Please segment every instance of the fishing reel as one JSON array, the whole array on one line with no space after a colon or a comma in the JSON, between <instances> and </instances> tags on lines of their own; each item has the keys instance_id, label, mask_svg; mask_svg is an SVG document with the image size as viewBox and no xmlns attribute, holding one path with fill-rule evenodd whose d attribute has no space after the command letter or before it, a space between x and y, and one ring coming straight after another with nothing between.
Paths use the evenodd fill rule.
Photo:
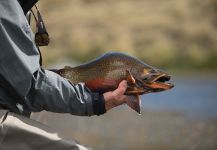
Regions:
<instances>
[{"instance_id":1,"label":"fishing reel","mask_svg":"<svg viewBox=\"0 0 217 150\"><path fill-rule=\"evenodd\" d=\"M35 4L36 14L37 12L36 16L34 12L32 9L28 12L26 16L29 23L30 24L31 20L31 16L32 14L36 23L36 29L35 38L35 42L36 46L47 46L49 44L50 40L49 35L46 29L44 22L40 13L36 5Z\"/></svg>"}]
</instances>

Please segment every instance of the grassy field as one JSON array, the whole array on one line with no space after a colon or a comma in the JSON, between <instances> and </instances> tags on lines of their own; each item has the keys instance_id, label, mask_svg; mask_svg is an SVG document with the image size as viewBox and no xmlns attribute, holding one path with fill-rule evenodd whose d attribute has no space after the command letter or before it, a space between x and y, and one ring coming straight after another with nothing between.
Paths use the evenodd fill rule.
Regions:
<instances>
[{"instance_id":1,"label":"grassy field","mask_svg":"<svg viewBox=\"0 0 217 150\"><path fill-rule=\"evenodd\" d=\"M216 0L208 0L204 1L194 0L121 0L117 1L113 0L62 0L61 2L57 0L39 1L39 7L42 12L47 25L48 30L51 37L51 43L49 47L43 48L42 52L44 57L45 66L55 62L59 59L66 58L81 62L89 60L101 54L111 50L125 52L138 57L150 64L165 68L192 69L217 69L217 4Z\"/></svg>"}]
</instances>

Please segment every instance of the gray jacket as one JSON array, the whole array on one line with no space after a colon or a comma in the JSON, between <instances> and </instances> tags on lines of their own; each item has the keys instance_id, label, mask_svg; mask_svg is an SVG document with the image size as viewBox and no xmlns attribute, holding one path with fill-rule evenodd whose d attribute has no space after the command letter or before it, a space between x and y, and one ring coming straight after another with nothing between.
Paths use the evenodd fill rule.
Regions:
<instances>
[{"instance_id":1,"label":"gray jacket","mask_svg":"<svg viewBox=\"0 0 217 150\"><path fill-rule=\"evenodd\" d=\"M0 76L5 79L12 88L19 96L17 97L12 96L11 90L7 90L6 84L0 84L0 103L1 107L6 108L17 113L29 116L31 112L38 112L44 110L61 113L70 113L74 115L89 116L96 114L99 115L105 113L105 106L103 96L97 93L93 93L82 83L75 85L70 84L67 80L52 72L44 69L39 65L40 54L34 42L34 37L20 5L16 0L0 0L0 5Z\"/></svg>"}]
</instances>

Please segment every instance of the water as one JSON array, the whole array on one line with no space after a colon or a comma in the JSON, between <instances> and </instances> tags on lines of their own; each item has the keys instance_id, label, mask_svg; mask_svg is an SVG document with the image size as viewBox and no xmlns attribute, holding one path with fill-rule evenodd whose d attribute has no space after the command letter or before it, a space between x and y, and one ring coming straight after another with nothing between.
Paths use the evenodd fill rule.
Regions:
<instances>
[{"instance_id":1,"label":"water","mask_svg":"<svg viewBox=\"0 0 217 150\"><path fill-rule=\"evenodd\" d=\"M171 90L163 92L153 94L149 94L142 96L142 104L143 108L147 110L162 111L162 110L167 111L171 111L180 112L190 117L211 118L217 118L217 78L214 76L195 77L191 76L186 76L188 77L184 77L178 78L171 82L175 83L175 87Z\"/></svg>"},{"instance_id":2,"label":"water","mask_svg":"<svg viewBox=\"0 0 217 150\"><path fill-rule=\"evenodd\" d=\"M32 118L41 122L42 122L55 129L67 139L74 139L97 150L111 150L109 149L122 150L167 149L173 149L177 150L184 149L188 150L203 149L216 150L217 148L217 100L217 78L209 77L198 77L189 76L185 77L177 78L171 82L175 83L175 87L171 90L159 93L143 95L142 100L145 111L142 111L142 115L139 115L128 107L124 106L113 109L101 116L81 117L69 115L44 112L33 114Z\"/></svg>"}]
</instances>

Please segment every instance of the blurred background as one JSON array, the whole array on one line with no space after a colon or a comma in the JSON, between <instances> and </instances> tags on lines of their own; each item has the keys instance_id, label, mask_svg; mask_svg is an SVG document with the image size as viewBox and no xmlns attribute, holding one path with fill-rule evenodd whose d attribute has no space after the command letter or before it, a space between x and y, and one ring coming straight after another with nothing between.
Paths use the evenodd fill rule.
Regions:
<instances>
[{"instance_id":1,"label":"blurred background","mask_svg":"<svg viewBox=\"0 0 217 150\"><path fill-rule=\"evenodd\" d=\"M48 31L51 37L51 42L49 46L41 48L45 68L60 68L66 65L75 66L97 57L106 52L113 51L118 51L127 53L138 58L151 65L164 70L170 74L175 85L173 89L165 92L145 95L142 98L142 102L143 108L141 117L126 106L122 106L110 111L105 115L98 117L80 117L63 114L57 114L45 112L33 114L32 118L43 122L56 129L64 137L68 139L75 139L97 150L134 150L177 149L204 150L217 149L217 0L211 0L117 0L48 0L44 1L39 1L38 6L43 15Z\"/></svg>"}]
</instances>

